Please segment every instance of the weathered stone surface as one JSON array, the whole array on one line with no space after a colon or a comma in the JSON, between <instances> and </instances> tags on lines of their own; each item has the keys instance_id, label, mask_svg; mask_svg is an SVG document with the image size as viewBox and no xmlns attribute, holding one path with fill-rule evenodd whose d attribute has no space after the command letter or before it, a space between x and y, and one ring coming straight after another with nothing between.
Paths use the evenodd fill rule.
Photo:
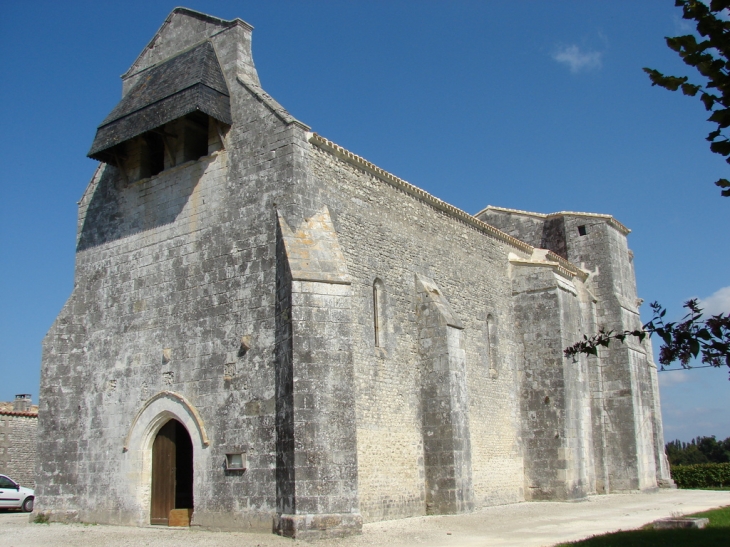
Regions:
<instances>
[{"instance_id":1,"label":"weathered stone surface","mask_svg":"<svg viewBox=\"0 0 730 547\"><path fill-rule=\"evenodd\" d=\"M35 477L38 415L36 406L25 400L19 403L17 399L15 403L0 403L0 473L8 476L22 485L29 488L35 488Z\"/></svg>"},{"instance_id":2,"label":"weathered stone surface","mask_svg":"<svg viewBox=\"0 0 730 547\"><path fill-rule=\"evenodd\" d=\"M663 448L663 436L656 371L649 340L639 343L630 337L625 344L613 344L599 351L598 359L588 359L588 370L591 398L591 415L597 492L626 491L662 486L672 486L668 464ZM583 268L589 275L583 284L582 310L583 318L573 335L563 347L578 339L577 335L590 334L600 328L616 331L633 330L641 327L633 266L633 253L628 249L626 237L630 231L608 215L580 213L559 213L547 215L490 207L477 216L510 234L533 241L540 235L545 246Z\"/></svg>"},{"instance_id":3,"label":"weathered stone surface","mask_svg":"<svg viewBox=\"0 0 730 547\"><path fill-rule=\"evenodd\" d=\"M709 518L678 517L676 518L670 518L657 520L652 523L652 528L657 530L666 529L704 529L709 523Z\"/></svg>"},{"instance_id":4,"label":"weathered stone surface","mask_svg":"<svg viewBox=\"0 0 730 547\"><path fill-rule=\"evenodd\" d=\"M416 313L418 329L419 355L423 378L422 385L422 426L427 514L455 514L473 509L473 493L471 471L471 451L469 429L465 349L463 327L443 294L433 281L422 276L416 275Z\"/></svg>"},{"instance_id":5,"label":"weathered stone surface","mask_svg":"<svg viewBox=\"0 0 730 547\"><path fill-rule=\"evenodd\" d=\"M75 289L43 343L37 510L59 519L144 525L150 520L152 441L165 422L174 417L187 429L193 446L193 525L225 529L273 530L299 539L356 534L364 522L436 513L452 513L528 499L571 499L598 492L652 488L669 479L663 447L655 369L648 344L631 345L574 363L561 350L585 333L638 324L635 283L624 228L609 216L571 213L547 216L489 208L476 219L311 132L261 89L250 54L251 26L176 8L124 78L126 90L150 67L208 38L214 46L230 95L232 125L208 124L208 154L185 162L186 119L160 128L166 139L164 169L144 178L144 142L131 145L126 164L100 164L80 202ZM246 471L226 469L229 454L246 454Z\"/></svg>"}]
</instances>

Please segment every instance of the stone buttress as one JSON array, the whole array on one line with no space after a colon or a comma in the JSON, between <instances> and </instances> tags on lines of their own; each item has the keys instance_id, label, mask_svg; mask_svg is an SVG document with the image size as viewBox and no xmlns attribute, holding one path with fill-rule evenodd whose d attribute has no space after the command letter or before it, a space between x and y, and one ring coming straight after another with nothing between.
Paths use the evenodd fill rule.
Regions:
<instances>
[{"instance_id":1,"label":"stone buttress","mask_svg":"<svg viewBox=\"0 0 730 547\"><path fill-rule=\"evenodd\" d=\"M604 493L673 486L664 449L656 366L653 359L650 340L646 339L641 343L629 336L623 344L613 343L607 348L599 348L598 357L589 359L589 366L596 492ZM632 253L627 246L628 229L609 215L564 212L546 215L489 206L477 216L486 222L529 243L549 250L560 257L580 266L589 275L584 284L588 297L583 299L583 327L563 347L571 345L585 334L589 335L600 329L617 332L641 328L641 322L638 307L641 302L637 295Z\"/></svg>"},{"instance_id":2,"label":"stone buttress","mask_svg":"<svg viewBox=\"0 0 730 547\"><path fill-rule=\"evenodd\" d=\"M600 328L623 330L640 326L632 256L626 244L627 229L608 215L577 213L538 214L489 207L474 217L318 135L294 118L261 87L251 54L251 26L240 19L226 20L176 7L122 78L122 98L99 126L88 156L100 162L79 203L74 290L44 340L41 372L36 511L51 520L136 525L165 524L174 510L188 514L190 525L216 529L269 531L304 540L360 533L363 522L436 514L455 514L487 506L536 499L575 499L591 494L671 485L663 445L656 370L648 341L610 347L593 358L565 359L563 349ZM159 472L173 446L180 477Z\"/></svg>"},{"instance_id":3,"label":"stone buttress","mask_svg":"<svg viewBox=\"0 0 730 547\"><path fill-rule=\"evenodd\" d=\"M531 259L527 260L513 256L511 260L515 313L517 332L522 339L524 353L521 403L523 416L523 439L525 455L526 498L536 500L581 498L595 491L591 434L590 398L588 388L588 376L585 360L566 359L562 350L578 337L582 315L578 293L572 275L548 256L546 251L535 250Z\"/></svg>"},{"instance_id":4,"label":"stone buttress","mask_svg":"<svg viewBox=\"0 0 730 547\"><path fill-rule=\"evenodd\" d=\"M353 400L353 366L351 345L352 327L350 278L328 210L324 208L293 232L282 216L278 215L277 269L277 528L282 535L299 538L337 537L359 532L362 525L358 504L356 427Z\"/></svg>"},{"instance_id":5,"label":"stone buttress","mask_svg":"<svg viewBox=\"0 0 730 547\"><path fill-rule=\"evenodd\" d=\"M466 357L464 347L464 328L441 291L432 280L416 274L416 313L418 333L418 348L422 370L422 399L423 443L426 489L426 514L451 514L469 511L473 508L471 458L466 377Z\"/></svg>"}]
</instances>

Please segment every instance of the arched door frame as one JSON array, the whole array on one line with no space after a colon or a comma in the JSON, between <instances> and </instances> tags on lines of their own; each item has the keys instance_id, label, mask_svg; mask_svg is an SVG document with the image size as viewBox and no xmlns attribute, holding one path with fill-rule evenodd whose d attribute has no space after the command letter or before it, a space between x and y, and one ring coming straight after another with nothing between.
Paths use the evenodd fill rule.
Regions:
<instances>
[{"instance_id":1,"label":"arched door frame","mask_svg":"<svg viewBox=\"0 0 730 547\"><path fill-rule=\"evenodd\" d=\"M132 495L138 501L138 525L145 525L149 522L151 499L152 455L152 445L159 431L171 418L181 423L187 430L192 442L193 448L194 475L193 480L193 494L196 501L203 498L199 495L202 473L195 471L206 469L209 452L206 448L211 445L202 419L196 408L183 396L174 392L164 391L158 393L146 401L133 419L124 442L123 449L125 453L123 476L128 478Z\"/></svg>"}]
</instances>

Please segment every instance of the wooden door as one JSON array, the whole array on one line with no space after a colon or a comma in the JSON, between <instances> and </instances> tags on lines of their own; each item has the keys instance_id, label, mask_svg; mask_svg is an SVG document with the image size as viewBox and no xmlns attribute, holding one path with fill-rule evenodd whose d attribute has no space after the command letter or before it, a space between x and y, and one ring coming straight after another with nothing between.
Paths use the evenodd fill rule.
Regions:
<instances>
[{"instance_id":1,"label":"wooden door","mask_svg":"<svg viewBox=\"0 0 730 547\"><path fill-rule=\"evenodd\" d=\"M168 525L171 509L193 509L193 450L192 441L185 427L175 419L169 421L160 429L153 443L152 454L152 487L150 523Z\"/></svg>"},{"instance_id":2,"label":"wooden door","mask_svg":"<svg viewBox=\"0 0 730 547\"><path fill-rule=\"evenodd\" d=\"M152 473L151 514L150 523L167 525L170 511L175 508L176 458L176 446L177 420L170 420L159 431L154 441L152 451Z\"/></svg>"}]
</instances>

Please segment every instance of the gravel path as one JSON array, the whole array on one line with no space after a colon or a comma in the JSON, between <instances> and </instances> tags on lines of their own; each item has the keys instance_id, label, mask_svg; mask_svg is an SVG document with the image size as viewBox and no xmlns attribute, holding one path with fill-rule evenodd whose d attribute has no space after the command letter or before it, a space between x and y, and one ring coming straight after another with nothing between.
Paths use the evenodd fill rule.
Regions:
<instances>
[{"instance_id":1,"label":"gravel path","mask_svg":"<svg viewBox=\"0 0 730 547\"><path fill-rule=\"evenodd\" d=\"M365 524L362 535L340 540L317 541L317 547L380 545L391 547L431 546L488 547L541 547L620 529L634 529L659 518L691 513L730 504L730 491L662 490L658 492L590 497L583 501L568 503L544 502L492 507L465 515L424 517ZM195 529L174 529L163 527L136 528L104 525L31 524L24 513L0 512L0 542L3 547L73 547L84 546L133 547L144 546L167 547L261 547L291 546L304 543L266 534L219 532Z\"/></svg>"}]
</instances>

